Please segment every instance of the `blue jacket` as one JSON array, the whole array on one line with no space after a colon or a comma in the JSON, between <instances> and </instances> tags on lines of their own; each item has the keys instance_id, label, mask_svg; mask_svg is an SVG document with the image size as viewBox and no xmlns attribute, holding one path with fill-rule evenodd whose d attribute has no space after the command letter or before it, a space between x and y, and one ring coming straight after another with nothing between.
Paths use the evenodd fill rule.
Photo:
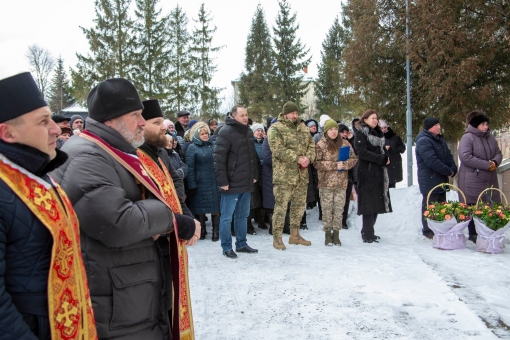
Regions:
<instances>
[{"instance_id":1,"label":"blue jacket","mask_svg":"<svg viewBox=\"0 0 510 340\"><path fill-rule=\"evenodd\" d=\"M0 338L5 340L34 339L42 338L49 339L49 333L41 334L42 329L49 329L47 294L47 285L53 241L50 233L47 229L5 182L0 179ZM35 149L19 144L11 144L0 142L0 154L37 176L50 183L47 173L63 163L67 157L63 152L57 151L57 158L50 162L49 156Z\"/></svg>"},{"instance_id":2,"label":"blue jacket","mask_svg":"<svg viewBox=\"0 0 510 340\"><path fill-rule=\"evenodd\" d=\"M255 149L261 164L263 164L264 160L263 161L262 147L264 140L265 139L261 139L259 142L255 137L254 140Z\"/></svg>"},{"instance_id":3,"label":"blue jacket","mask_svg":"<svg viewBox=\"0 0 510 340\"><path fill-rule=\"evenodd\" d=\"M440 135L436 137L427 130L423 130L416 136L416 144L415 151L418 170L418 179L420 191L423 195L428 195L429 191L435 186L442 183L448 183L448 178L453 172L454 176L457 172L457 168L452 155L443 137ZM433 193L440 193L445 191L442 188L436 188Z\"/></svg>"},{"instance_id":4,"label":"blue jacket","mask_svg":"<svg viewBox=\"0 0 510 340\"><path fill-rule=\"evenodd\" d=\"M220 213L220 194L214 167L213 154L214 145L210 141L204 142L194 136L193 141L188 148L186 154L186 163L188 167L188 174L187 178L188 184L188 190L198 189L196 194L190 198L190 210L195 214Z\"/></svg>"}]
</instances>

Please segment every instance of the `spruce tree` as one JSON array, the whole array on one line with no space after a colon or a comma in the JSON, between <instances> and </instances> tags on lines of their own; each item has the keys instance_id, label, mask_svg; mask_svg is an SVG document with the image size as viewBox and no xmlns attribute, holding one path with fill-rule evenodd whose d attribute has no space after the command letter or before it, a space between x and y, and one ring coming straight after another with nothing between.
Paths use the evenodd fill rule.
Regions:
<instances>
[{"instance_id":1,"label":"spruce tree","mask_svg":"<svg viewBox=\"0 0 510 340\"><path fill-rule=\"evenodd\" d=\"M162 103L166 101L168 97L164 86L165 80L168 74L169 63L168 36L167 32L168 16L161 16L161 10L158 5L159 0L136 0L135 19L134 30L137 40L137 49L134 55L134 67L132 71L132 79L142 99L159 99Z\"/></svg>"},{"instance_id":2,"label":"spruce tree","mask_svg":"<svg viewBox=\"0 0 510 340\"><path fill-rule=\"evenodd\" d=\"M57 60L57 64L54 73L50 86L49 104L50 110L54 113L59 113L65 108L73 104L74 103L74 99L70 93L69 88L70 88L66 73L64 67L64 61L60 56Z\"/></svg>"},{"instance_id":3,"label":"spruce tree","mask_svg":"<svg viewBox=\"0 0 510 340\"><path fill-rule=\"evenodd\" d=\"M297 76L298 72L302 71L309 65L311 58L307 57L309 50L302 44L300 39L295 36L299 26L296 21L296 14L291 14L290 4L285 0L279 0L278 2L280 9L276 21L276 25L273 29L273 41L274 45L273 56L275 62L272 80L272 86L275 92L277 102L280 108L287 101L293 101L299 106L302 98L307 90L308 84L302 82L302 78Z\"/></svg>"},{"instance_id":4,"label":"spruce tree","mask_svg":"<svg viewBox=\"0 0 510 340\"><path fill-rule=\"evenodd\" d=\"M134 22L129 15L129 8L132 0L96 0L95 5L96 19L94 19L95 23L95 27L88 29L81 27L86 37L89 42L90 54L84 55L77 53L78 62L75 70L71 70L71 74L73 83L73 95L81 101L85 101L90 90L95 84L103 80L114 77L129 77L133 63L133 53L135 46L135 41L133 33Z\"/></svg>"},{"instance_id":5,"label":"spruce tree","mask_svg":"<svg viewBox=\"0 0 510 340\"><path fill-rule=\"evenodd\" d=\"M329 115L332 119L340 119L347 114L352 114L351 108L348 102L348 87L345 80L342 58L343 51L350 38L349 31L341 25L337 16L334 22L322 44L321 61L318 67L318 79L315 84L316 104L320 113Z\"/></svg>"},{"instance_id":6,"label":"spruce tree","mask_svg":"<svg viewBox=\"0 0 510 340\"><path fill-rule=\"evenodd\" d=\"M211 27L211 20L210 13L205 10L204 2L202 3L199 10L198 19L193 21L197 22L192 35L191 54L191 59L193 70L193 78L196 80L192 87L192 95L194 102L194 107L198 114L203 117L212 116L217 116L220 104L218 97L220 90L219 88L211 87L210 83L217 67L211 54L219 51L222 47L211 47L212 43L213 35L216 31L217 27Z\"/></svg>"},{"instance_id":7,"label":"spruce tree","mask_svg":"<svg viewBox=\"0 0 510 340\"><path fill-rule=\"evenodd\" d=\"M250 117L256 121L262 121L262 116L274 115L275 108L271 86L271 77L273 68L271 38L270 33L265 18L264 12L261 5L259 4L253 17L250 32L247 39L245 61L245 71L241 76L239 84L239 93L240 101L247 107Z\"/></svg>"},{"instance_id":8,"label":"spruce tree","mask_svg":"<svg viewBox=\"0 0 510 340\"><path fill-rule=\"evenodd\" d=\"M171 112L177 112L186 109L191 110L191 95L190 86L192 83L192 71L190 57L190 44L191 38L187 28L188 23L188 19L186 14L178 4L170 13L168 25L169 43L169 62L170 66L166 83L168 90L168 106L167 110Z\"/></svg>"}]
</instances>

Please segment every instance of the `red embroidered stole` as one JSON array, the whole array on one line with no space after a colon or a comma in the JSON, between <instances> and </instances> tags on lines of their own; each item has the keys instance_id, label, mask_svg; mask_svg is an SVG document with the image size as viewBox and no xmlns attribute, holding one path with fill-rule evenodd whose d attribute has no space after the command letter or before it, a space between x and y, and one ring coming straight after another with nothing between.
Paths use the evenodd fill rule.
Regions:
<instances>
[{"instance_id":1,"label":"red embroidered stole","mask_svg":"<svg viewBox=\"0 0 510 340\"><path fill-rule=\"evenodd\" d=\"M164 165L163 172L155 161L142 151L138 150L138 158L124 153L119 150L114 148L109 145L99 137L85 130L79 136L95 143L107 152L126 169L146 188L157 198L168 206L174 213L183 213L180 204L172 179ZM174 218L174 232L169 236L170 248L170 257L174 259L172 267L172 275L174 291L173 318L173 338L177 338L185 340L194 340L194 333L192 313L188 276L188 256L186 248L183 241L178 238L178 225ZM180 313L174 313L177 309Z\"/></svg>"},{"instance_id":2,"label":"red embroidered stole","mask_svg":"<svg viewBox=\"0 0 510 340\"><path fill-rule=\"evenodd\" d=\"M72 339L81 340L97 339L97 335L85 268L82 260L80 244L79 223L71 203L66 195L54 181L54 187L0 155L0 179L5 182L50 232L53 239L50 268L48 279L48 308L51 336L52 340L68 340Z\"/></svg>"}]
</instances>

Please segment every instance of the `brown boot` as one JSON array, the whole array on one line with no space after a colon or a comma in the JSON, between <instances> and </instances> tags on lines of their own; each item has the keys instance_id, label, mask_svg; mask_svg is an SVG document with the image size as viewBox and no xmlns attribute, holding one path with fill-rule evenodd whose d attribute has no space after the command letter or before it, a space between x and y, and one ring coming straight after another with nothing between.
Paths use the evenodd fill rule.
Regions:
<instances>
[{"instance_id":1,"label":"brown boot","mask_svg":"<svg viewBox=\"0 0 510 340\"><path fill-rule=\"evenodd\" d=\"M333 233L333 244L336 246L341 246L341 242L339 238L339 230L334 230Z\"/></svg>"},{"instance_id":2,"label":"brown boot","mask_svg":"<svg viewBox=\"0 0 510 340\"><path fill-rule=\"evenodd\" d=\"M328 230L326 230L325 233L325 245L328 246L332 246L333 244L332 231Z\"/></svg>"},{"instance_id":3,"label":"brown boot","mask_svg":"<svg viewBox=\"0 0 510 340\"><path fill-rule=\"evenodd\" d=\"M278 237L273 239L273 247L278 250L286 250L286 248L282 240L282 237Z\"/></svg>"},{"instance_id":4,"label":"brown boot","mask_svg":"<svg viewBox=\"0 0 510 340\"><path fill-rule=\"evenodd\" d=\"M292 228L291 230L291 234L289 237L289 244L294 244L299 245L310 246L311 244L311 242L304 239L304 237L303 239L299 233L299 228Z\"/></svg>"}]
</instances>

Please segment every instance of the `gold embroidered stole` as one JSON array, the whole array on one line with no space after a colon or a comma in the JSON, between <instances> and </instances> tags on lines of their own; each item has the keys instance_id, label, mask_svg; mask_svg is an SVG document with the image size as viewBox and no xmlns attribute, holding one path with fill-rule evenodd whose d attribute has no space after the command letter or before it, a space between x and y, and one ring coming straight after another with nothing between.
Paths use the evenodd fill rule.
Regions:
<instances>
[{"instance_id":1,"label":"gold embroidered stole","mask_svg":"<svg viewBox=\"0 0 510 340\"><path fill-rule=\"evenodd\" d=\"M182 211L178 197L172 180L166 168L164 173L154 161L146 154L138 152L139 158L126 154L117 149L113 148L99 137L84 129L79 136L97 144L134 176L136 180L152 193L155 197L165 204L174 212L181 213ZM179 240L178 235L178 226L174 217L174 232L169 239L170 243L170 255L174 254L177 259L178 266L172 266L172 271L177 267L178 275L172 275L174 280L178 276L178 284L173 286L178 299L174 299L178 305L179 313L175 314L173 334L177 333L179 338L185 340L194 340L194 332L188 276L188 257L186 248L183 241Z\"/></svg>"},{"instance_id":2,"label":"gold embroidered stole","mask_svg":"<svg viewBox=\"0 0 510 340\"><path fill-rule=\"evenodd\" d=\"M179 314L179 321L180 339L194 339L194 334L191 303L189 288L188 271L188 256L186 247L183 240L179 239L177 226L175 223L174 233L170 237L175 238L176 242L171 242L171 245L177 246L179 271L178 273L179 285L179 291L174 294L174 298L178 298ZM158 161L163 165L161 169L155 161L143 151L139 150L137 152L140 161L149 175L158 187L166 202L171 208L173 212L182 213L182 210L178 196L169 172L161 159ZM175 314L175 307L173 311Z\"/></svg>"},{"instance_id":3,"label":"gold embroidered stole","mask_svg":"<svg viewBox=\"0 0 510 340\"><path fill-rule=\"evenodd\" d=\"M0 155L0 179L5 182L50 232L53 239L50 268L48 279L48 308L51 336L52 340L69 340L73 339L82 340L97 339L97 335L85 268L82 260L80 244L79 223L71 203L66 195L55 182L53 187L34 175L30 174L22 168L12 163Z\"/></svg>"}]
</instances>

